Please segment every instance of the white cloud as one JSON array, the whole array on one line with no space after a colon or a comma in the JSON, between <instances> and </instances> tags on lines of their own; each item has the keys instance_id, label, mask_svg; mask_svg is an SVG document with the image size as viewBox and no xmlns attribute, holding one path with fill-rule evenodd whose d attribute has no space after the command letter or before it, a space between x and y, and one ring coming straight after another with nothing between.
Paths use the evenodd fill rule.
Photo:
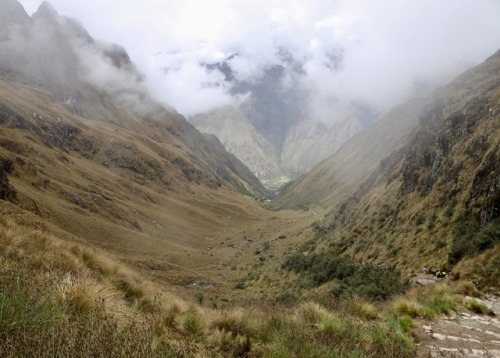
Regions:
<instances>
[{"instance_id":1,"label":"white cloud","mask_svg":"<svg viewBox=\"0 0 500 358\"><path fill-rule=\"evenodd\" d=\"M123 45L148 81L156 96L175 107L182 113L189 115L232 102L224 87L206 86L220 79L215 72L209 73L199 66L200 62L217 61L236 52L242 54L231 62L240 77L246 79L262 75L263 66L277 61L276 46L284 46L297 60L304 61L308 76L304 82L317 93L316 106L330 102L332 98L359 99L378 105L387 105L410 92L415 81L436 82L449 79L465 68L479 63L500 47L500 2L496 0L410 0L406 1L386 0L382 1L280 0L259 1L251 0L170 0L145 0L140 2L128 0L69 2L65 0L51 0L52 5L62 14L79 19L94 38ZM327 53L340 48L344 49L342 66L336 71L329 70ZM21 0L29 13L35 11L41 0ZM162 70L166 66L174 69L166 73Z\"/></svg>"}]
</instances>

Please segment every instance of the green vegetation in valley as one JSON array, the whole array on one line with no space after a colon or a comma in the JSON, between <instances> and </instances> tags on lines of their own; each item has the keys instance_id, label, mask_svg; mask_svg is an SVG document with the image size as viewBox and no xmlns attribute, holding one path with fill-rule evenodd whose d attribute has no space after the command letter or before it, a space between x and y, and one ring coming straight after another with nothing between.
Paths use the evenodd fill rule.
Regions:
<instances>
[{"instance_id":1,"label":"green vegetation in valley","mask_svg":"<svg viewBox=\"0 0 500 358\"><path fill-rule=\"evenodd\" d=\"M315 254L305 255L301 253L296 253L288 258L283 265L283 269L305 274L312 286L317 286L336 279L338 282L333 291L336 296L351 295L357 295L380 300L386 299L392 295L405 292L408 286L408 282L402 279L400 272L383 266L377 266L366 263L360 263L347 257L339 256L332 254Z\"/></svg>"},{"instance_id":2,"label":"green vegetation in valley","mask_svg":"<svg viewBox=\"0 0 500 358\"><path fill-rule=\"evenodd\" d=\"M17 224L13 221L2 218L0 224L0 356L5 357L34 356L39 357L68 356L84 357L89 356L123 357L128 356L155 357L202 356L219 357L240 356L267 357L408 357L415 355L410 331L393 319L391 314L381 314L370 302L360 298L353 300L338 300L336 307L327 308L314 302L283 305L270 302L257 308L245 307L240 308L212 309L204 306L194 299L190 302L162 295L145 281L141 282L124 267L93 251L61 240L45 229L40 230Z\"/></svg>"}]
</instances>

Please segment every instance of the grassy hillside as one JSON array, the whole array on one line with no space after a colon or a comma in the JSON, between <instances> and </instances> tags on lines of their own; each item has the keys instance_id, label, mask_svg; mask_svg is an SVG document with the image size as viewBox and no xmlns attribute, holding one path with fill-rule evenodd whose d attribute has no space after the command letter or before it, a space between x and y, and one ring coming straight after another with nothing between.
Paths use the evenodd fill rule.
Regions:
<instances>
[{"instance_id":1,"label":"grassy hillside","mask_svg":"<svg viewBox=\"0 0 500 358\"><path fill-rule=\"evenodd\" d=\"M499 288L499 243L500 233L499 218L500 190L498 169L500 161L500 89L499 82L500 54L496 53L484 63L460 76L453 83L437 92L421 116L419 125L409 137L407 143L382 161L370 176L340 204L330 211L316 227L317 235L309 244L309 249L319 255L331 254L347 256L355 260L399 269L406 273L416 273L425 265L439 269L453 270L455 277L464 276L479 280L486 286ZM473 257L475 264L459 263Z\"/></svg>"},{"instance_id":2,"label":"grassy hillside","mask_svg":"<svg viewBox=\"0 0 500 358\"><path fill-rule=\"evenodd\" d=\"M228 154L217 139L201 135L179 115L169 112L132 85L125 93L137 92L146 108L135 109L114 94L97 89L73 73L75 63L65 64L67 57L74 58L64 23L90 46L96 45L86 32L67 19L61 19L46 3L32 19L19 8L13 22L24 27L26 36L33 21L50 21L61 45L60 68L48 61L51 47L43 47L43 54L17 52L27 69L10 60L0 68L0 154L0 357L34 356L305 357L407 357L415 355L417 339L412 333L417 320L431 320L466 308L488 314L485 307L464 302L464 294L478 296L482 294L469 280L478 280L478 288L499 288L499 135L500 95L498 83L499 53L428 100L414 100L389 112L385 119L301 180L287 187L274 207L318 205L323 211L267 210L266 191L245 166ZM414 287L407 279L424 265L452 269L453 282ZM137 76L125 52L113 46L105 55ZM402 145L401 136L410 131L424 102L428 104L407 144ZM68 72L69 80L50 77L57 71ZM18 4L11 1L0 3L1 9ZM374 166L383 156L399 145L398 149Z\"/></svg>"},{"instance_id":3,"label":"grassy hillside","mask_svg":"<svg viewBox=\"0 0 500 358\"><path fill-rule=\"evenodd\" d=\"M371 126L361 131L346 143L334 154L315 166L312 170L285 186L274 200L272 206L276 209L298 207L313 207L317 209L333 207L347 198L378 165L382 159L388 155L402 143L404 139L415 127L418 123L419 114L426 103L426 99L414 98L390 110Z\"/></svg>"},{"instance_id":4,"label":"grassy hillside","mask_svg":"<svg viewBox=\"0 0 500 358\"><path fill-rule=\"evenodd\" d=\"M170 287L120 263L84 244L77 244L78 238L55 227L36 216L4 201L0 201L0 354L4 357L30 356L47 357L57 356L156 357L192 357L199 356L222 357L406 357L415 356L413 329L421 319L429 320L468 308L477 313L488 313L487 307L479 305L473 306L463 299L463 294L482 295L472 286L462 281L451 288L445 284L415 288L386 302L373 302L357 297L319 302L305 301L286 305L263 301L257 306L245 306L233 307L223 301L208 304L202 295L180 298Z\"/></svg>"},{"instance_id":5,"label":"grassy hillside","mask_svg":"<svg viewBox=\"0 0 500 358\"><path fill-rule=\"evenodd\" d=\"M407 325L388 307L387 313L378 312L372 304L361 300L339 303L334 311L313 303L303 303L295 307L273 306L267 305L257 308L217 309L205 306L202 298L184 300L174 295L163 286L84 245L75 244L76 238L11 204L1 202L0 240L2 244L0 254L0 349L3 356L90 356L274 356L340 356L373 357L382 355L390 357L411 356L413 351Z\"/></svg>"}]
</instances>

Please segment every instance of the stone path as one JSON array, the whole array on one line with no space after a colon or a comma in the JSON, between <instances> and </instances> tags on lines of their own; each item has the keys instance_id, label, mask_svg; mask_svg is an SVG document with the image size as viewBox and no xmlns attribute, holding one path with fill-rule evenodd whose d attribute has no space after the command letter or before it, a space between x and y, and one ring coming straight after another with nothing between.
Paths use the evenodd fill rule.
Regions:
<instances>
[{"instance_id":1,"label":"stone path","mask_svg":"<svg viewBox=\"0 0 500 358\"><path fill-rule=\"evenodd\" d=\"M451 357L455 358L464 357L470 358L477 357L483 357L500 358L500 297L494 296L488 296L485 298L476 300L489 307L495 312L496 316L479 315L464 312L446 317L433 321L421 321L415 331L415 333L419 340L417 348L417 357L429 357L433 358L442 357Z\"/></svg>"}]
</instances>

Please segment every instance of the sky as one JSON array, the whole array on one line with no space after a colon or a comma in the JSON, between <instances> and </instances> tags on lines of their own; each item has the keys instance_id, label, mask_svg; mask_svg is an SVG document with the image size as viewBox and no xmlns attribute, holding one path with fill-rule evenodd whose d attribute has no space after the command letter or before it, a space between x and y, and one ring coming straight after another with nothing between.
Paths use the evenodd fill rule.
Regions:
<instances>
[{"instance_id":1,"label":"sky","mask_svg":"<svg viewBox=\"0 0 500 358\"><path fill-rule=\"evenodd\" d=\"M59 14L78 19L95 39L122 44L145 77L149 88L158 99L172 106L187 117L242 100L230 94L221 72L207 70L202 64L221 61L236 53L240 55L230 62L238 80L257 81L267 66L283 62L277 49L285 49L302 68L300 84L312 93L311 99L318 114L334 100L361 101L379 109L386 108L424 88L448 81L461 72L483 61L500 48L500 0L248 0L141 0L89 0L83 1L49 0ZM41 0L20 0L30 16L39 7ZM332 66L332 58L341 58L338 64Z\"/></svg>"}]
</instances>

